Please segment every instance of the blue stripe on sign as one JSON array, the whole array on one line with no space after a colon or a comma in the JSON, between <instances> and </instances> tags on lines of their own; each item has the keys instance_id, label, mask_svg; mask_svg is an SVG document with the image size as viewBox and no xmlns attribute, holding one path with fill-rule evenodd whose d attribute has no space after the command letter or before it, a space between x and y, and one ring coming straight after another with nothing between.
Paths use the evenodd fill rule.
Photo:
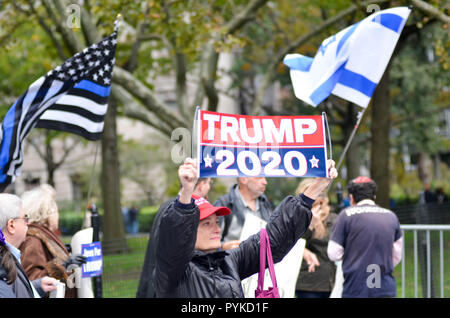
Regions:
<instances>
[{"instance_id":1,"label":"blue stripe on sign","mask_svg":"<svg viewBox=\"0 0 450 318\"><path fill-rule=\"evenodd\" d=\"M346 63L345 63L339 67L328 79L313 92L310 96L311 101L316 105L317 105L329 96L333 90L337 82L339 81L341 74L345 67Z\"/></svg>"},{"instance_id":2,"label":"blue stripe on sign","mask_svg":"<svg viewBox=\"0 0 450 318\"><path fill-rule=\"evenodd\" d=\"M86 90L96 94L103 97L108 97L110 94L110 86L103 86L88 80L82 80L74 86L74 88Z\"/></svg>"},{"instance_id":3,"label":"blue stripe on sign","mask_svg":"<svg viewBox=\"0 0 450 318\"><path fill-rule=\"evenodd\" d=\"M378 84L373 82L367 78L359 74L344 68L341 73L338 83L356 90L369 97L371 97L377 85Z\"/></svg>"},{"instance_id":4,"label":"blue stripe on sign","mask_svg":"<svg viewBox=\"0 0 450 318\"><path fill-rule=\"evenodd\" d=\"M297 70L305 72L309 72L312 63L314 59L310 57L302 56L297 57L288 59L284 59L283 63L287 66L292 70Z\"/></svg>"},{"instance_id":5,"label":"blue stripe on sign","mask_svg":"<svg viewBox=\"0 0 450 318\"><path fill-rule=\"evenodd\" d=\"M384 13L377 16L372 19L372 22L380 23L383 26L397 33L399 33L400 30L399 30L403 23L403 18L395 14L389 13Z\"/></svg>"}]
</instances>

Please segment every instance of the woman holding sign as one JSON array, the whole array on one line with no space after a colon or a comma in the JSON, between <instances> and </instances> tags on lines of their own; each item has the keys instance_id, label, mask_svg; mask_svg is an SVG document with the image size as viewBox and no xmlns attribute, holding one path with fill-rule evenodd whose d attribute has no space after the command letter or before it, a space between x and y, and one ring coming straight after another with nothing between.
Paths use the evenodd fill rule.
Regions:
<instances>
[{"instance_id":1,"label":"woman holding sign","mask_svg":"<svg viewBox=\"0 0 450 318\"><path fill-rule=\"evenodd\" d=\"M205 298L217 297L222 298L243 298L244 294L241 285L241 280L259 271L259 234L255 234L240 244L238 248L225 251L221 250L219 216L230 214L229 209L224 207L215 207L203 198L191 196L197 179L197 164L195 160L189 158L179 167L178 174L182 187L179 197L167 208L161 220L159 241L157 246L156 273L156 297ZM328 185L332 178L337 178L337 172L334 166L334 161L328 160L327 167L330 178L316 178L314 183L300 196L287 196L274 212L271 219L266 228L270 238L274 262L278 262L285 256L307 229L311 220L311 207L314 201Z\"/></svg>"}]
</instances>

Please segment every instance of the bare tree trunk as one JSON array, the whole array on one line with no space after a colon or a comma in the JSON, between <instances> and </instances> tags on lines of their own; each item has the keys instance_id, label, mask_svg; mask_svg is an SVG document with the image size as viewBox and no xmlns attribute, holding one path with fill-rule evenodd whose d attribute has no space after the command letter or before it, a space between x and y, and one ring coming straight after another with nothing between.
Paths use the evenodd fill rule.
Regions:
<instances>
[{"instance_id":1,"label":"bare tree trunk","mask_svg":"<svg viewBox=\"0 0 450 318\"><path fill-rule=\"evenodd\" d=\"M427 153L423 152L419 152L418 161L418 174L419 178L422 183L423 184L430 183L432 178L432 161L430 157Z\"/></svg>"},{"instance_id":2,"label":"bare tree trunk","mask_svg":"<svg viewBox=\"0 0 450 318\"><path fill-rule=\"evenodd\" d=\"M47 179L47 183L51 185L53 187L55 187L54 176L56 168L56 166L54 162L53 153L53 149L51 144L51 140L48 140L47 144L46 142L45 148L46 158L45 158L47 169L48 178ZM45 132L46 136L47 138L48 136L48 131Z\"/></svg>"},{"instance_id":3,"label":"bare tree trunk","mask_svg":"<svg viewBox=\"0 0 450 318\"><path fill-rule=\"evenodd\" d=\"M119 253L127 250L123 220L121 209L120 196L120 181L116 123L116 114L117 116L116 101L110 97L107 113L105 117L105 123L102 138L102 169L101 174L102 194L104 213L102 228L103 234L103 248L105 253Z\"/></svg>"},{"instance_id":4,"label":"bare tree trunk","mask_svg":"<svg viewBox=\"0 0 450 318\"><path fill-rule=\"evenodd\" d=\"M438 151L433 157L434 172L433 175L436 180L443 180L443 175L441 163L442 163L440 154Z\"/></svg>"},{"instance_id":5,"label":"bare tree trunk","mask_svg":"<svg viewBox=\"0 0 450 318\"><path fill-rule=\"evenodd\" d=\"M378 186L376 197L377 204L384 207L389 207L390 182L389 173L389 161L390 145L389 141L390 119L390 108L389 73L390 67L389 64L373 95L371 130L371 165L370 170L371 176Z\"/></svg>"}]
</instances>

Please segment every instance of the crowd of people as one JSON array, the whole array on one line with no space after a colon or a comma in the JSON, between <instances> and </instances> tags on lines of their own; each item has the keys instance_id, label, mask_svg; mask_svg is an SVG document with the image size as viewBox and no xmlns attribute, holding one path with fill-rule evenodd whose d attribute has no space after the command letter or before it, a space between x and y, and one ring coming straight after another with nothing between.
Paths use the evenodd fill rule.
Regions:
<instances>
[{"instance_id":1,"label":"crowd of people","mask_svg":"<svg viewBox=\"0 0 450 318\"><path fill-rule=\"evenodd\" d=\"M65 298L77 298L76 287L70 288L70 284L66 284L68 278L75 268L86 262L85 256L70 253L59 237L58 227L59 213L55 198L55 191L50 185L42 185L34 189L23 193L21 197L13 194L0 193L0 297L13 298L36 298L49 297L49 292L56 290L59 282L66 283Z\"/></svg>"},{"instance_id":2,"label":"crowd of people","mask_svg":"<svg viewBox=\"0 0 450 318\"><path fill-rule=\"evenodd\" d=\"M162 204L153 224L136 297L226 297L239 298L244 297L241 281L259 271L259 233L241 241L241 232L247 216L252 215L264 220L269 234L274 262L280 261L300 238L306 239L302 265L298 277L295 296L299 298L328 298L334 288L337 262L342 261L344 283L341 297L396 297L396 290L393 269L401 260L402 236L398 219L394 213L375 204L377 186L374 181L366 177L359 177L351 181L348 188L350 205L339 214L331 213L326 188L337 173L332 160L328 161L329 178L306 179L301 182L295 194L287 196L275 209L264 194L267 182L264 177L240 177L227 193L212 204L207 201L211 179L197 179L196 162L189 159L179 168L180 190L178 196Z\"/></svg>"},{"instance_id":3,"label":"crowd of people","mask_svg":"<svg viewBox=\"0 0 450 318\"><path fill-rule=\"evenodd\" d=\"M138 289L136 296L148 298L167 297L244 298L241 281L259 271L259 232L242 241L241 234L247 216L252 215L266 222L266 229L269 236L274 263L283 259L301 237L306 241L301 266L295 288L295 296L299 298L328 298L334 288L337 262L341 261L344 278L342 297L396 297L396 290L393 269L399 263L402 253L402 234L398 220L394 213L375 204L377 185L369 177L358 177L348 184L350 205L338 214L332 213L326 190L332 180L338 176L332 160L327 161L328 178L308 178L301 181L295 194L287 196L277 207L273 206L264 194L268 181L262 177L240 177L227 193L212 204L208 201L208 194L211 188L211 178L197 179L197 162L189 158L179 167L178 176L181 184L179 194L161 205L152 226ZM24 193L21 197L11 194L0 193L0 297L33 298L46 297L56 288L57 282L66 282L74 267L82 265L86 260L85 256L70 253L59 237L58 223L59 215L54 189L46 184ZM67 287L65 293L66 298L78 297L76 288Z\"/></svg>"}]
</instances>

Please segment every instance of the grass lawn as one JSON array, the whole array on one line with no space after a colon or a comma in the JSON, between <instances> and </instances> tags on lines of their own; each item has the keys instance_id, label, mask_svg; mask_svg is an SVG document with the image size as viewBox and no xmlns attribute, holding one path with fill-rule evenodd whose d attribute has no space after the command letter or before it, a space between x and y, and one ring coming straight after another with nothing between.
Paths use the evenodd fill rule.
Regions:
<instances>
[{"instance_id":1,"label":"grass lawn","mask_svg":"<svg viewBox=\"0 0 450 318\"><path fill-rule=\"evenodd\" d=\"M413 231L406 231L404 239L405 243L405 298L415 298L415 284L414 261L414 238ZM436 297L441 297L440 265L440 248L439 235L438 231L432 232L430 234L431 255L430 257L432 265L431 266L434 277L434 289ZM443 231L443 249L444 247L443 264L444 285L443 292L444 298L450 298L450 231ZM417 260L417 298L427 297L427 290L422 291L421 264L418 253ZM402 265L401 263L394 269L394 275L397 285L397 297L402 297ZM417 235L417 244L420 245L420 235Z\"/></svg>"}]
</instances>

